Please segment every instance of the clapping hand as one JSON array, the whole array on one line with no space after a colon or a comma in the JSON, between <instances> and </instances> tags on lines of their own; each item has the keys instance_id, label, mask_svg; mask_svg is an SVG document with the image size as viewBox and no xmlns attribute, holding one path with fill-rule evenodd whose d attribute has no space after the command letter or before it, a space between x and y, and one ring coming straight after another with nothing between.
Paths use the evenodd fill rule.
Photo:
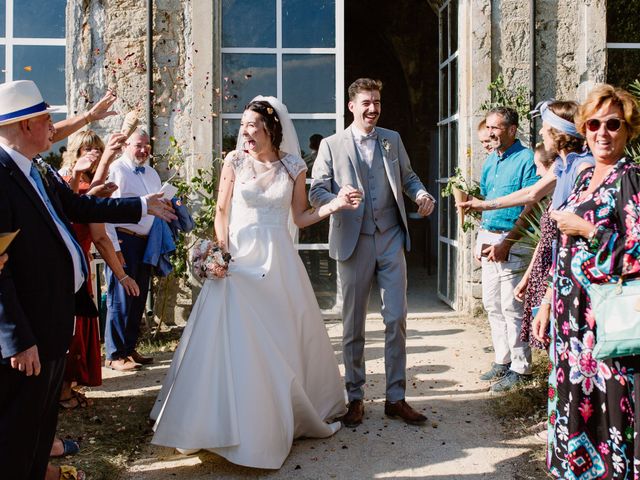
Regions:
<instances>
[{"instance_id":1,"label":"clapping hand","mask_svg":"<svg viewBox=\"0 0 640 480\"><path fill-rule=\"evenodd\" d=\"M424 217L429 216L433 212L435 205L433 201L429 195L423 195L415 201L418 206L418 214Z\"/></svg>"},{"instance_id":2,"label":"clapping hand","mask_svg":"<svg viewBox=\"0 0 640 480\"><path fill-rule=\"evenodd\" d=\"M174 210L171 205L171 202L163 199L164 193L160 192L158 193L150 194L145 196L147 204L147 213L169 222L178 218L174 213Z\"/></svg>"},{"instance_id":3,"label":"clapping hand","mask_svg":"<svg viewBox=\"0 0 640 480\"><path fill-rule=\"evenodd\" d=\"M75 174L85 172L91 169L100 160L101 154L98 150L91 150L79 158L76 162L73 168L73 173Z\"/></svg>"},{"instance_id":4,"label":"clapping hand","mask_svg":"<svg viewBox=\"0 0 640 480\"><path fill-rule=\"evenodd\" d=\"M86 117L89 122L103 119L110 116L118 114L116 111L110 110L117 98L116 92L111 89L107 89L105 95L87 112Z\"/></svg>"},{"instance_id":5,"label":"clapping hand","mask_svg":"<svg viewBox=\"0 0 640 480\"><path fill-rule=\"evenodd\" d=\"M362 192L350 185L344 185L340 190L335 200L336 204L338 210L343 209L347 209L354 210L358 208L362 200Z\"/></svg>"}]
</instances>

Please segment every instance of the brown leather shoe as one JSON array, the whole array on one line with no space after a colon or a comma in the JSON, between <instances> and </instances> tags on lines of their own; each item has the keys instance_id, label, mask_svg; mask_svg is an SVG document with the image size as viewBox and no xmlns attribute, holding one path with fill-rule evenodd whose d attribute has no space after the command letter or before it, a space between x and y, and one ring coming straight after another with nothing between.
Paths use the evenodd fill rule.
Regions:
<instances>
[{"instance_id":1,"label":"brown leather shoe","mask_svg":"<svg viewBox=\"0 0 640 480\"><path fill-rule=\"evenodd\" d=\"M350 428L356 427L362 423L364 412L364 406L362 400L354 400L349 403L348 408L348 412L342 417L340 419L344 426Z\"/></svg>"},{"instance_id":2,"label":"brown leather shoe","mask_svg":"<svg viewBox=\"0 0 640 480\"><path fill-rule=\"evenodd\" d=\"M135 350L134 350L129 357L132 361L139 364L144 365L150 364L154 362L154 359L151 357L145 357L140 354Z\"/></svg>"},{"instance_id":3,"label":"brown leather shoe","mask_svg":"<svg viewBox=\"0 0 640 480\"><path fill-rule=\"evenodd\" d=\"M401 400L393 403L385 400L385 415L392 418L399 417L403 419L407 424L416 425L420 425L426 422L427 417L419 413L407 404L405 400Z\"/></svg>"},{"instance_id":4,"label":"brown leather shoe","mask_svg":"<svg viewBox=\"0 0 640 480\"><path fill-rule=\"evenodd\" d=\"M108 360L105 361L105 367L118 371L131 371L139 369L141 366L140 364L133 361L129 358L122 358L124 359Z\"/></svg>"}]
</instances>

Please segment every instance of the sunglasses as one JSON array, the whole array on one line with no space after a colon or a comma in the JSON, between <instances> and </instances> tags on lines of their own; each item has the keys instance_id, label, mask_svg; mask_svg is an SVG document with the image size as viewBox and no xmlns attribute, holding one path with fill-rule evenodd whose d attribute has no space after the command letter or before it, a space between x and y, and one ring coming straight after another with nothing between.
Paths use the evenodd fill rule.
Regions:
<instances>
[{"instance_id":1,"label":"sunglasses","mask_svg":"<svg viewBox=\"0 0 640 480\"><path fill-rule=\"evenodd\" d=\"M603 122L598 119L590 119L586 121L586 126L589 131L594 132L598 131L600 128L602 123L604 123L606 129L610 132L615 132L619 130L622 124L625 120L618 118L610 118Z\"/></svg>"}]
</instances>

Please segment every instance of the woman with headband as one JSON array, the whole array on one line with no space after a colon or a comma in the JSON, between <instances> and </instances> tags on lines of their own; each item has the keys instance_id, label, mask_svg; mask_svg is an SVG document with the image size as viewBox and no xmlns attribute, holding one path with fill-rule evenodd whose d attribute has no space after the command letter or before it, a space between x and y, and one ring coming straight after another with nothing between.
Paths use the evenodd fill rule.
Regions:
<instances>
[{"instance_id":1,"label":"woman with headband","mask_svg":"<svg viewBox=\"0 0 640 480\"><path fill-rule=\"evenodd\" d=\"M549 216L549 211L562 205L570 193L578 174L587 168L594 165L594 159L584 148L584 137L577 132L573 119L577 112L579 106L573 101L546 101L539 104L533 113L539 115L543 122L540 131L546 151L557 156L554 164L540 180L533 185L499 198L488 201L473 198L466 202L457 203L457 206L480 211L513 207L537 202L553 191L552 201L540 220L541 240L536 248L529 266L521 281L514 290L514 294L518 300L524 301L523 318L520 335L521 341L528 341L533 347L544 348L543 344L534 338L531 332L531 327L533 318L532 309L538 306L546 290L546 276L551 266L552 254L552 241L556 236L556 226Z\"/></svg>"}]
</instances>

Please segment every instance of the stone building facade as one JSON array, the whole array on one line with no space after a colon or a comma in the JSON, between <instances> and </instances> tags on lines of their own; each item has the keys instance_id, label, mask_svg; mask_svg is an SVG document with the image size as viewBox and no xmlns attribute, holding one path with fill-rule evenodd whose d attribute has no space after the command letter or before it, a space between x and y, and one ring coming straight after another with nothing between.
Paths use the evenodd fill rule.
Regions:
<instances>
[{"instance_id":1,"label":"stone building facade","mask_svg":"<svg viewBox=\"0 0 640 480\"><path fill-rule=\"evenodd\" d=\"M607 80L607 62L613 48L629 48L632 56L640 46L640 27L635 30L637 38L614 45L607 37L607 6L606 0L432 0L391 2L356 0L274 0L262 2L243 0L157 0L153 1L152 58L147 60L147 11L144 2L136 0L67 0L67 102L69 111L81 110L108 87L116 87L119 99L115 109L123 113L134 107L147 114L149 93L152 107L154 150L161 153L173 135L183 146L190 170L211 163L224 148L223 141L227 126L238 119L233 112L225 114L229 83L223 62L224 54L251 55L240 48L224 48L226 9L245 8L247 32L261 31L263 19L251 17L251 8L272 4L277 17L274 29L287 24L286 13L307 9L310 16L335 9L334 37L327 48L273 50L275 56L320 54L334 58L336 109L329 114L299 114L300 122L332 121L334 130L346 127L351 118L344 118L344 87L356 77L372 72L385 78L383 125L401 131L417 172L428 181L430 191L440 189L456 165L468 176L477 179L484 159L474 129L483 116L481 105L490 99L489 84L501 74L509 86L523 86L532 91L532 102L552 98L581 99L592 84ZM438 296L456 309L469 312L479 308L479 271L471 255L475 235L461 233L451 219L456 213L450 200L441 199L438 215L428 226L416 223L417 236L423 235L424 264L436 264ZM373 12L378 33L370 34L362 24L361 12ZM118 128L122 117L114 117L99 126L101 133ZM375 55L367 54L367 41L374 41L380 36ZM624 2L631 13L639 18L636 2ZM147 85L147 69L153 70L153 85ZM163 165L158 165L162 175L168 174ZM272 52L268 47L256 52Z\"/></svg>"}]
</instances>

